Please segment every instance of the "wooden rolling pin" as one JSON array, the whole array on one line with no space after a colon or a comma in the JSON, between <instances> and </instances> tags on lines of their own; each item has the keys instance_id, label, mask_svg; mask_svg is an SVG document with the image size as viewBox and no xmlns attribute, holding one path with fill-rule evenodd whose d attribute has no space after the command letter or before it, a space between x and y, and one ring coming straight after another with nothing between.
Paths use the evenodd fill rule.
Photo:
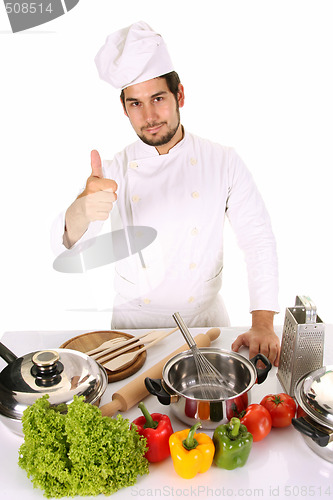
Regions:
<instances>
[{"instance_id":1,"label":"wooden rolling pin","mask_svg":"<svg viewBox=\"0 0 333 500\"><path fill-rule=\"evenodd\" d=\"M188 345L185 344L164 358L152 367L119 390L112 395L112 401L100 407L103 416L113 416L117 411L121 411L125 412L138 403L149 394L144 382L146 377L155 378L161 378L163 368L166 362L178 353L188 350ZM212 328L204 334L199 334L194 338L198 347L209 347L212 341L214 341L220 334L220 328Z\"/></svg>"}]
</instances>

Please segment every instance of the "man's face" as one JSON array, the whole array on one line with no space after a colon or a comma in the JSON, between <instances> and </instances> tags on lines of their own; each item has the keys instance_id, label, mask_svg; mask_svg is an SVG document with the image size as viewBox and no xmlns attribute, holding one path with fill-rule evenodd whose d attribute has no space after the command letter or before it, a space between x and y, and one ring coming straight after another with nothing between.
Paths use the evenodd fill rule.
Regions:
<instances>
[{"instance_id":1,"label":"man's face","mask_svg":"<svg viewBox=\"0 0 333 500\"><path fill-rule=\"evenodd\" d=\"M182 107L184 103L184 94L182 85L179 85L178 101L170 91L164 78L154 78L154 79L141 83L127 87L124 91L125 105L125 111L135 131L141 140L147 144L156 147L160 153L164 153L180 140L182 135L180 121L179 107Z\"/></svg>"}]
</instances>

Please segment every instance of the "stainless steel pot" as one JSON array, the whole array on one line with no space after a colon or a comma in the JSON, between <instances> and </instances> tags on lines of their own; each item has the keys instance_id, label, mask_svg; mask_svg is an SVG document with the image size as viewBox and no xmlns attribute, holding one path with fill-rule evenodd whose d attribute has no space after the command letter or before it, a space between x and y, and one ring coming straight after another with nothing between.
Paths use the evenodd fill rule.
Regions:
<instances>
[{"instance_id":1,"label":"stainless steel pot","mask_svg":"<svg viewBox=\"0 0 333 500\"><path fill-rule=\"evenodd\" d=\"M249 360L235 352L214 348L200 348L200 351L221 374L225 381L225 385L221 394L217 394L215 399L202 399L201 389L192 352L187 350L175 356L166 363L162 371L162 379L145 378L145 384L149 392L157 397L160 402L165 405L171 404L171 409L175 416L185 423L191 426L200 420L203 428L212 429L218 425L229 421L232 416L246 409L250 401L250 390L256 382L260 384L265 380L272 365L266 357L260 354ZM266 365L261 369L256 366L260 360Z\"/></svg>"},{"instance_id":2,"label":"stainless steel pot","mask_svg":"<svg viewBox=\"0 0 333 500\"><path fill-rule=\"evenodd\" d=\"M0 343L0 355L8 364L0 374L0 420L11 430L16 434L23 435L21 418L24 410L36 400L45 394L49 394L49 401L51 405L67 404L73 401L74 395L85 396L85 401L98 406L101 396L105 392L108 382L107 373L101 365L91 358L83 353L69 349L59 349L38 351L27 354L21 357L17 357L7 347Z\"/></svg>"},{"instance_id":3,"label":"stainless steel pot","mask_svg":"<svg viewBox=\"0 0 333 500\"><path fill-rule=\"evenodd\" d=\"M307 373L298 380L295 387L295 397L297 402L304 413L303 415L293 419L292 424L298 431L302 433L305 441L312 450L321 457L328 461L333 463L333 366L324 366L317 370Z\"/></svg>"}]
</instances>

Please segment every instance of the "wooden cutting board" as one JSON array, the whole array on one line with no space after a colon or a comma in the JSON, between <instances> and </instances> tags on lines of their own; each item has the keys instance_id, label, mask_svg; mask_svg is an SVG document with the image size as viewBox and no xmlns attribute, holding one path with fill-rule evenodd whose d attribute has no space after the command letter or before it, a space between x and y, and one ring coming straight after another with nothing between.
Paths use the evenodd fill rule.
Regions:
<instances>
[{"instance_id":1,"label":"wooden cutting board","mask_svg":"<svg viewBox=\"0 0 333 500\"><path fill-rule=\"evenodd\" d=\"M67 341L60 346L60 348L73 349L82 352L87 352L97 347L104 342L117 337L128 338L133 338L133 335L117 331L95 331L79 335ZM145 350L135 359L131 365L123 369L113 372L106 369L109 382L115 382L126 378L137 372L143 365L147 355ZM143 346L143 344L126 352L133 352Z\"/></svg>"}]
</instances>

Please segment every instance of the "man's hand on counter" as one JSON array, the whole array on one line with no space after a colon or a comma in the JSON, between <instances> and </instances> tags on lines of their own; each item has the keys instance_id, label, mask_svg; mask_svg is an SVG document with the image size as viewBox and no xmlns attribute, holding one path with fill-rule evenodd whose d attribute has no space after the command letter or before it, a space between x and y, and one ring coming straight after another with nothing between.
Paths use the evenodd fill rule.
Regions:
<instances>
[{"instance_id":1,"label":"man's hand on counter","mask_svg":"<svg viewBox=\"0 0 333 500\"><path fill-rule=\"evenodd\" d=\"M249 347L249 357L250 359L260 352L267 357L274 366L278 366L280 353L280 342L279 337L275 334L273 325L274 311L252 311L252 327L246 332L238 336L232 345L232 350L238 352L241 346Z\"/></svg>"}]
</instances>

